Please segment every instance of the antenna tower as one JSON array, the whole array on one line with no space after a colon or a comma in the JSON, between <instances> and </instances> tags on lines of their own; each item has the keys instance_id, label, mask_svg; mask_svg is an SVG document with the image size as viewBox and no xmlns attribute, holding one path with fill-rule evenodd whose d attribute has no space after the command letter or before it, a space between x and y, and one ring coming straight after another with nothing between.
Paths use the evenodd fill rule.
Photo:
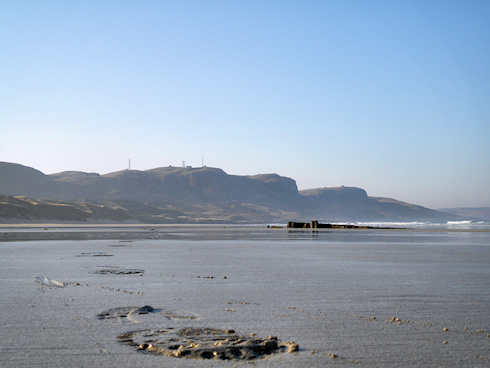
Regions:
<instances>
[{"instance_id":1,"label":"antenna tower","mask_svg":"<svg viewBox=\"0 0 490 368\"><path fill-rule=\"evenodd\" d=\"M132 160L128 159L128 170L131 170L131 161Z\"/></svg>"}]
</instances>

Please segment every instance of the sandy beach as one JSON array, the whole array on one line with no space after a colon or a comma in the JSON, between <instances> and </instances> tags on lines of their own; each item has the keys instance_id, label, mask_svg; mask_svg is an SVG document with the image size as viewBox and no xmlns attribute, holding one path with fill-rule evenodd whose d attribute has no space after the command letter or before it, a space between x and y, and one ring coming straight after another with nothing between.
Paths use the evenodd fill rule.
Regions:
<instances>
[{"instance_id":1,"label":"sandy beach","mask_svg":"<svg viewBox=\"0 0 490 368\"><path fill-rule=\"evenodd\" d=\"M366 366L370 367L447 366L488 367L490 357L490 232L470 232L383 230L292 231L262 227L196 226L88 226L0 226L1 344L0 365L7 367L136 367L231 367L235 366L282 367Z\"/></svg>"}]
</instances>

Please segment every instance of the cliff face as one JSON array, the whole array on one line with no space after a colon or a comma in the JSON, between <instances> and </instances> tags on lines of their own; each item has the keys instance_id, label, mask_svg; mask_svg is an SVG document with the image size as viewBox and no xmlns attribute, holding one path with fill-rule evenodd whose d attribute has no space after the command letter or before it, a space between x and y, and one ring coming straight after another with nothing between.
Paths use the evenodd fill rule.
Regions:
<instances>
[{"instance_id":1,"label":"cliff face","mask_svg":"<svg viewBox=\"0 0 490 368\"><path fill-rule=\"evenodd\" d=\"M103 175L72 171L48 175L34 169L16 164L0 162L0 194L15 196L50 199L54 201L68 201L80 211L81 202L97 206L102 205L117 210L124 209L126 219L132 218L145 222L232 222L255 223L298 221L316 219L323 221L351 221L460 219L455 215L447 214L389 199L369 197L363 189L351 187L309 189L299 192L293 179L273 174L246 176L229 175L219 168L187 168L169 167L157 168L145 171L126 170ZM12 211L15 207L10 207L9 213L13 216ZM25 203L22 207L26 208L30 206ZM4 209L8 201L4 201Z\"/></svg>"},{"instance_id":2,"label":"cliff face","mask_svg":"<svg viewBox=\"0 0 490 368\"><path fill-rule=\"evenodd\" d=\"M321 203L345 203L349 202L356 201L362 202L368 200L368 196L365 190L359 188L353 187L343 187L325 188L321 188L304 190L299 193L311 200Z\"/></svg>"}]
</instances>

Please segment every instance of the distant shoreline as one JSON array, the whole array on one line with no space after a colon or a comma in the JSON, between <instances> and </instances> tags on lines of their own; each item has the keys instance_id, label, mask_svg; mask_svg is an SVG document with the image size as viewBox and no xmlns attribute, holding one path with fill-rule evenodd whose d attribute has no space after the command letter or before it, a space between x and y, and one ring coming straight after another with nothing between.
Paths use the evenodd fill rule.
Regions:
<instances>
[{"instance_id":1,"label":"distant shoreline","mask_svg":"<svg viewBox=\"0 0 490 368\"><path fill-rule=\"evenodd\" d=\"M189 229L195 234L204 235L214 233L220 233L224 235L241 231L244 239L250 240L263 241L263 236L269 232L284 232L284 234L305 233L332 233L347 232L351 233L382 232L428 232L433 233L437 232L450 233L489 233L490 229L455 229L433 228L362 228L354 229L332 228L321 228L315 229L303 228L269 227L262 225L195 224L191 225L185 224L160 224L156 225L150 224L28 224L0 224L0 242L37 241L102 240L118 240L122 241L145 240L180 240L189 235L184 229Z\"/></svg>"}]
</instances>

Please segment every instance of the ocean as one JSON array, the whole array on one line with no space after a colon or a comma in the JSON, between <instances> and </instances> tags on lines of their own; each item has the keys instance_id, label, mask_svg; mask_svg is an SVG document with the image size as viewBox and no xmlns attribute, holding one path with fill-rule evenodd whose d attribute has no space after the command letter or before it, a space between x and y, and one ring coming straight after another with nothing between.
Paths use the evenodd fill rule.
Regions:
<instances>
[{"instance_id":1,"label":"ocean","mask_svg":"<svg viewBox=\"0 0 490 368\"><path fill-rule=\"evenodd\" d=\"M401 228L392 230L358 229L293 230L260 226L209 225L205 226L118 226L74 225L4 226L0 227L0 312L1 330L0 365L8 367L98 366L111 367L235 367L301 367L350 366L385 367L488 367L490 357L490 233L488 225L476 223L429 224L390 224L376 225ZM268 351L264 346L278 348Z\"/></svg>"}]
</instances>

